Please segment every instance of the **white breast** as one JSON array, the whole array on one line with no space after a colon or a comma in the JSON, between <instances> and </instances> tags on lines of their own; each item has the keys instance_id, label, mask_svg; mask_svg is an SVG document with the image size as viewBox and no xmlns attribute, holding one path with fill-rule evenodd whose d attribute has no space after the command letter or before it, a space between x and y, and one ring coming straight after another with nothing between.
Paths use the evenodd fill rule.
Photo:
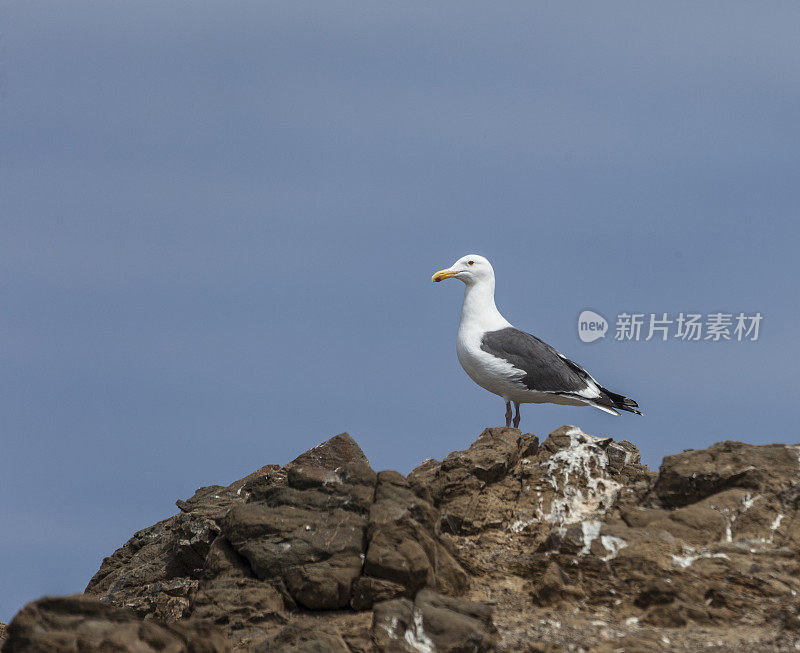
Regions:
<instances>
[{"instance_id":1,"label":"white breast","mask_svg":"<svg viewBox=\"0 0 800 653\"><path fill-rule=\"evenodd\" d=\"M462 323L459 329L457 339L457 355L460 363L464 370L477 384L490 391L501 396L507 400L515 400L522 391L518 381L525 376L524 372L514 367L511 363L491 355L481 349L481 340L484 332L482 329L472 328Z\"/></svg>"},{"instance_id":2,"label":"white breast","mask_svg":"<svg viewBox=\"0 0 800 653\"><path fill-rule=\"evenodd\" d=\"M527 389L520 381L527 374L507 361L496 357L484 351L480 347L484 331L462 324L459 329L457 340L457 353L460 364L469 376L479 385L489 391L500 396L506 401L512 401L522 403L551 403L576 406L586 405L583 401L573 398L560 396L551 392L541 392Z\"/></svg>"}]
</instances>

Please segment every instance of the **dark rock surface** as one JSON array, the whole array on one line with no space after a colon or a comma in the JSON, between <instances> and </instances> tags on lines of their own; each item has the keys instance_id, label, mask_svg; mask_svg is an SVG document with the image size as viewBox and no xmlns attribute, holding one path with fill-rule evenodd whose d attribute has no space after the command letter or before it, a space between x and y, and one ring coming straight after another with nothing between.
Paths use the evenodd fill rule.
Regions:
<instances>
[{"instance_id":1,"label":"dark rock surface","mask_svg":"<svg viewBox=\"0 0 800 653\"><path fill-rule=\"evenodd\" d=\"M48 653L60 651L72 651L83 653L106 653L110 651L137 653L159 652L221 653L231 651L231 644L221 631L205 623L193 621L181 621L168 625L138 618L132 611L115 607L84 595L61 597L47 597L28 604L16 616L8 628L8 638L2 647L3 653Z\"/></svg>"},{"instance_id":2,"label":"dark rock surface","mask_svg":"<svg viewBox=\"0 0 800 653\"><path fill-rule=\"evenodd\" d=\"M788 445L755 446L731 441L666 457L657 474L644 467L634 444L593 437L574 427L561 427L543 441L514 429L487 429L468 449L422 463L406 477L394 471L375 472L357 444L346 434L337 435L284 466L268 465L230 485L201 488L189 500L176 502L182 512L137 533L103 563L82 597L48 598L27 605L10 624L3 652L97 650L394 652L723 650L764 651L800 649L800 447Z\"/></svg>"}]
</instances>

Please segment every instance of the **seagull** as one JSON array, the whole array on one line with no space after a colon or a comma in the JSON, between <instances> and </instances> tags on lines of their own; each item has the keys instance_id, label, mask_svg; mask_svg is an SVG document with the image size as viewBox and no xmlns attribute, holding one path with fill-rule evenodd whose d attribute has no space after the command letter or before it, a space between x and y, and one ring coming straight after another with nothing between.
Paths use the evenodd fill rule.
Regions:
<instances>
[{"instance_id":1,"label":"seagull","mask_svg":"<svg viewBox=\"0 0 800 653\"><path fill-rule=\"evenodd\" d=\"M512 425L512 401L515 408L513 427L518 428L520 420L520 403L550 403L574 406L592 406L609 414L618 415L620 410L642 415L636 401L606 389L581 367L535 336L517 329L502 316L494 303L495 275L490 262L484 257L472 254L459 259L450 267L437 272L431 277L434 283L450 278L457 278L466 285L457 337L457 353L460 364L466 372L478 385L503 398L506 405L506 428Z\"/></svg>"}]
</instances>

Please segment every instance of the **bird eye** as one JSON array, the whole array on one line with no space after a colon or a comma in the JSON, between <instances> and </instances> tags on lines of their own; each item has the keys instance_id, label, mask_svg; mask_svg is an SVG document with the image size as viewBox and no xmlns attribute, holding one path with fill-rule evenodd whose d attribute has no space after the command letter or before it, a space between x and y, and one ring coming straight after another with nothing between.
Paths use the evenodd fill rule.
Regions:
<instances>
[{"instance_id":1,"label":"bird eye","mask_svg":"<svg viewBox=\"0 0 800 653\"><path fill-rule=\"evenodd\" d=\"M469 262L468 260L468 265L472 266L473 265L475 264L475 261L471 260Z\"/></svg>"}]
</instances>

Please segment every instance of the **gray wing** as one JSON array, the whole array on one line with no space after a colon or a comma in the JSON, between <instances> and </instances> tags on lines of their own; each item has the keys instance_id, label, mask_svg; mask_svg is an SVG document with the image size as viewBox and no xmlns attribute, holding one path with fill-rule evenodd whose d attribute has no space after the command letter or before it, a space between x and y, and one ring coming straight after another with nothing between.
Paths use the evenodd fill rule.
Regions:
<instances>
[{"instance_id":1,"label":"gray wing","mask_svg":"<svg viewBox=\"0 0 800 653\"><path fill-rule=\"evenodd\" d=\"M579 395L594 384L592 377L577 364L567 359L552 347L535 336L511 327L485 333L481 342L481 349L492 355L505 360L526 374L519 380L528 390L573 395Z\"/></svg>"},{"instance_id":2,"label":"gray wing","mask_svg":"<svg viewBox=\"0 0 800 653\"><path fill-rule=\"evenodd\" d=\"M492 355L505 360L526 374L518 381L528 389L541 392L547 392L580 399L602 410L616 415L617 409L641 415L637 401L611 391L597 383L593 377L580 366L562 355L552 347L535 336L511 327L503 329L485 333L481 342L481 349Z\"/></svg>"}]
</instances>

